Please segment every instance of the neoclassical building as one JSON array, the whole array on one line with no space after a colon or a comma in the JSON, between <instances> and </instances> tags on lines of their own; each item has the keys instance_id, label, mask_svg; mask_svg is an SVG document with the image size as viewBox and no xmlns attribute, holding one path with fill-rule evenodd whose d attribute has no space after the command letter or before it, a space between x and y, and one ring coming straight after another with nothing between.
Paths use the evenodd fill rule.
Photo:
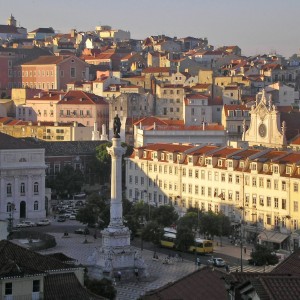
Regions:
<instances>
[{"instance_id":1,"label":"neoclassical building","mask_svg":"<svg viewBox=\"0 0 300 300\"><path fill-rule=\"evenodd\" d=\"M289 249L288 235L298 229L300 220L299 200L300 168L300 152L288 151L281 151L270 149L220 147L212 145L164 144L150 144L143 147L135 148L131 157L126 159L126 196L131 201L143 200L148 203L156 205L173 204L178 211L183 213L187 207L197 207L203 211L213 211L217 213L221 211L226 215L230 217L233 222L243 222L246 237L250 239L256 238L259 233L265 230L266 234L262 235L262 239L279 244L283 248ZM276 238L271 237L274 232Z\"/></svg>"},{"instance_id":2,"label":"neoclassical building","mask_svg":"<svg viewBox=\"0 0 300 300\"><path fill-rule=\"evenodd\" d=\"M21 139L17 139L5 134L0 133L0 220L5 220L12 218L16 220L29 218L30 219L38 219L46 216L45 185L45 150Z\"/></svg>"}]
</instances>

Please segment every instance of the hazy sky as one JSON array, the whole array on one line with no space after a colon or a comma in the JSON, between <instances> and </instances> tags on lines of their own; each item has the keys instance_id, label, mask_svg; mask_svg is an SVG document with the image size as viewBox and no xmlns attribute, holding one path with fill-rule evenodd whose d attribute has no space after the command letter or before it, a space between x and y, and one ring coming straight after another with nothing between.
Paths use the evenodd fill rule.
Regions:
<instances>
[{"instance_id":1,"label":"hazy sky","mask_svg":"<svg viewBox=\"0 0 300 300\"><path fill-rule=\"evenodd\" d=\"M187 36L200 37L207 37L209 43L215 46L230 45L239 45L244 55L252 55L273 52L288 56L299 52L300 44L300 0L188 0L91 0L87 1L75 0L0 0L0 24L6 24L8 17L12 14L20 25L30 31L42 27L53 27L56 31L64 33L69 32L71 28L84 31L93 29L98 25L109 25L116 29L130 30L132 38L144 38L151 35L165 34L171 36L183 37Z\"/></svg>"}]
</instances>

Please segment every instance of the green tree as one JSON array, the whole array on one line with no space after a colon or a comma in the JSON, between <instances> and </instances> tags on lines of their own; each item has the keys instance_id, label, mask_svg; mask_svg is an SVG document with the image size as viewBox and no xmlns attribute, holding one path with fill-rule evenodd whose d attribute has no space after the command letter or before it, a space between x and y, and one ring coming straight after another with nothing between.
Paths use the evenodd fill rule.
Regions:
<instances>
[{"instance_id":1,"label":"green tree","mask_svg":"<svg viewBox=\"0 0 300 300\"><path fill-rule=\"evenodd\" d=\"M66 165L56 176L52 183L52 187L56 190L56 192L60 197L64 197L73 195L77 193L81 192L81 189L84 182L84 177L81 171L79 170L74 170L74 168L70 165Z\"/></svg>"},{"instance_id":2,"label":"green tree","mask_svg":"<svg viewBox=\"0 0 300 300\"><path fill-rule=\"evenodd\" d=\"M185 226L192 229L193 230L197 230L198 226L198 214L195 212L187 212L185 215L178 220L177 225L178 227Z\"/></svg>"},{"instance_id":3,"label":"green tree","mask_svg":"<svg viewBox=\"0 0 300 300\"><path fill-rule=\"evenodd\" d=\"M96 148L96 154L95 154L99 164L98 166L99 170L100 178L100 182L101 184L108 183L110 178L111 170L111 158L107 150L107 147L111 147L112 144L109 142L101 144L97 147Z\"/></svg>"},{"instance_id":4,"label":"green tree","mask_svg":"<svg viewBox=\"0 0 300 300\"><path fill-rule=\"evenodd\" d=\"M192 229L184 225L185 226L181 226L177 227L177 231L176 240L175 244L177 249L181 251L185 252L189 250L190 246L194 245L195 241L194 242L195 236L192 230Z\"/></svg>"},{"instance_id":5,"label":"green tree","mask_svg":"<svg viewBox=\"0 0 300 300\"><path fill-rule=\"evenodd\" d=\"M95 193L90 195L89 195L86 202L86 206L80 209L79 210L77 214L76 219L84 224L92 225L98 222L99 222L99 228L105 228L109 223L110 215L110 206L107 200L99 196L99 195Z\"/></svg>"},{"instance_id":6,"label":"green tree","mask_svg":"<svg viewBox=\"0 0 300 300\"><path fill-rule=\"evenodd\" d=\"M163 235L163 230L160 226L156 221L151 221L146 224L142 231L141 238L145 241L149 241L156 245L157 247L160 243L161 238Z\"/></svg>"},{"instance_id":7,"label":"green tree","mask_svg":"<svg viewBox=\"0 0 300 300\"><path fill-rule=\"evenodd\" d=\"M115 288L112 283L112 281L105 278L104 278L100 280L96 280L86 279L85 281L85 285L88 290L95 294L103 297L107 299L111 299L111 300L115 299L117 292Z\"/></svg>"},{"instance_id":8,"label":"green tree","mask_svg":"<svg viewBox=\"0 0 300 300\"><path fill-rule=\"evenodd\" d=\"M273 265L277 264L279 260L275 253L273 253L271 249L268 247L264 245L257 244L255 247L255 249L252 253L251 251L251 257L253 261L255 264L260 266L263 265Z\"/></svg>"},{"instance_id":9,"label":"green tree","mask_svg":"<svg viewBox=\"0 0 300 300\"><path fill-rule=\"evenodd\" d=\"M151 218L152 220L157 222L160 226L165 227L170 226L173 224L175 224L179 217L174 207L169 205L162 205L157 208L153 207L151 207L152 212L151 213Z\"/></svg>"}]
</instances>

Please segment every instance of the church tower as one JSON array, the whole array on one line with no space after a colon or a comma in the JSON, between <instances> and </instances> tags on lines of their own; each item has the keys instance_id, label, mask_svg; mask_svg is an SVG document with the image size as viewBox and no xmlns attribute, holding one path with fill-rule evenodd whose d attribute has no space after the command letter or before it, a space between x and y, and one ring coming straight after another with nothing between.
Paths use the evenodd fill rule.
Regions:
<instances>
[{"instance_id":1,"label":"church tower","mask_svg":"<svg viewBox=\"0 0 300 300\"><path fill-rule=\"evenodd\" d=\"M286 132L286 128L285 124L280 125L280 114L276 106L272 104L271 96L267 97L264 89L262 93L257 95L255 105L252 106L250 112L251 116L250 125L248 131L244 126L243 140L248 142L249 146L261 146L273 148L284 148L287 144L285 132ZM261 100L258 99L261 94Z\"/></svg>"},{"instance_id":2,"label":"church tower","mask_svg":"<svg viewBox=\"0 0 300 300\"><path fill-rule=\"evenodd\" d=\"M16 20L12 15L12 13L10 17L9 17L7 21L7 25L16 27L17 25L17 21Z\"/></svg>"}]
</instances>

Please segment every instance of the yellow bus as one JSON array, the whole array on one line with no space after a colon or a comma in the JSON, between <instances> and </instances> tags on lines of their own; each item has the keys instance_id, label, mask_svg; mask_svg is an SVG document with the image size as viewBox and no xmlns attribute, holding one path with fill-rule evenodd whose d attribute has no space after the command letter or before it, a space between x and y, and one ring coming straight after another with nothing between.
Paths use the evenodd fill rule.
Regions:
<instances>
[{"instance_id":1,"label":"yellow bus","mask_svg":"<svg viewBox=\"0 0 300 300\"><path fill-rule=\"evenodd\" d=\"M196 252L200 254L213 253L213 242L210 240L203 239L199 238L195 238L195 244L191 246L190 245L189 252ZM164 227L164 232L163 236L160 241L161 246L164 247L169 248L176 249L176 236L177 232L176 229L167 227L165 229Z\"/></svg>"}]
</instances>

